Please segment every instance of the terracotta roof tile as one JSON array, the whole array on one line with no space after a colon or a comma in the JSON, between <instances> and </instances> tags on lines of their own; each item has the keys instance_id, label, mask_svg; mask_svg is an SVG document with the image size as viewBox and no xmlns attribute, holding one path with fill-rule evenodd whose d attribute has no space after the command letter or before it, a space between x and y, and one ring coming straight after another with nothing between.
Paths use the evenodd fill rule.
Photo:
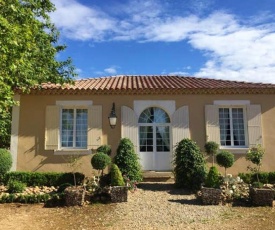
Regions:
<instances>
[{"instance_id":1,"label":"terracotta roof tile","mask_svg":"<svg viewBox=\"0 0 275 230\"><path fill-rule=\"evenodd\" d=\"M233 93L244 93L248 92L259 93L263 93L263 91L269 90L269 93L275 93L275 84L254 83L233 81L191 77L175 76L154 76L122 75L114 76L107 77L76 80L74 85L65 85L61 86L60 84L45 83L40 86L42 87L35 87L30 91L35 94L42 93L41 91L54 91L55 94L96 93L118 93L136 91L140 93L149 93L157 92L162 93L166 92L195 93L215 93L228 93L229 91Z\"/></svg>"}]
</instances>

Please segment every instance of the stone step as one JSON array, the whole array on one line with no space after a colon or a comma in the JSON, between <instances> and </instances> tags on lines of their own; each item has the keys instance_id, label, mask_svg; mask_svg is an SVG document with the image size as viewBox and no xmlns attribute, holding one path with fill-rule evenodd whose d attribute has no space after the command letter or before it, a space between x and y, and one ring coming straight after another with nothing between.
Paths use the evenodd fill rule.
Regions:
<instances>
[{"instance_id":1,"label":"stone step","mask_svg":"<svg viewBox=\"0 0 275 230\"><path fill-rule=\"evenodd\" d=\"M143 171L143 181L146 182L174 182L174 176L172 172L170 171Z\"/></svg>"}]
</instances>

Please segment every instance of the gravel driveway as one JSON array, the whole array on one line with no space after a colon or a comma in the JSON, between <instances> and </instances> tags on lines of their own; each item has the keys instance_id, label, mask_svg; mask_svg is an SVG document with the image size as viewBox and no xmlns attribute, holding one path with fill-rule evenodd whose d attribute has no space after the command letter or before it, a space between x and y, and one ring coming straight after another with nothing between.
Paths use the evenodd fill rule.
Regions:
<instances>
[{"instance_id":1,"label":"gravel driveway","mask_svg":"<svg viewBox=\"0 0 275 230\"><path fill-rule=\"evenodd\" d=\"M189 194L181 189L175 189L172 183L142 183L137 191L133 193L129 193L127 203L118 203L114 211L114 216L117 216L117 222L109 228L116 229L189 229L186 227L195 221L197 227L206 222L214 220L230 212L230 207L224 206L202 206L193 194Z\"/></svg>"}]
</instances>

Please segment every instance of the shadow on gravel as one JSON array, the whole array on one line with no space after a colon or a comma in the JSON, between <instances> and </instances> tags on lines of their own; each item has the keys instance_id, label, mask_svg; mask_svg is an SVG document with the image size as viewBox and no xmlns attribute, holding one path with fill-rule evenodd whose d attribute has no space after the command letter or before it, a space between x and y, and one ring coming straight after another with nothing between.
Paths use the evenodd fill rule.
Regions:
<instances>
[{"instance_id":1,"label":"shadow on gravel","mask_svg":"<svg viewBox=\"0 0 275 230\"><path fill-rule=\"evenodd\" d=\"M154 191L168 191L166 192L172 195L188 195L192 194L191 192L187 190L181 189L176 188L173 183L159 183L155 182L149 183L151 182L147 182L143 183L140 183L138 186L138 188L145 190Z\"/></svg>"},{"instance_id":2,"label":"shadow on gravel","mask_svg":"<svg viewBox=\"0 0 275 230\"><path fill-rule=\"evenodd\" d=\"M190 205L200 205L200 206L202 205L200 200L196 199L182 199L178 200L167 200L170 202L183 204Z\"/></svg>"}]
</instances>

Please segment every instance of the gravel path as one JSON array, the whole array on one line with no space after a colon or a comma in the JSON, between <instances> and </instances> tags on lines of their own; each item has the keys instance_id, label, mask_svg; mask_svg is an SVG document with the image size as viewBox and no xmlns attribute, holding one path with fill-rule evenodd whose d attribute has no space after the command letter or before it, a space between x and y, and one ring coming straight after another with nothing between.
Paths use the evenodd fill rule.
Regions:
<instances>
[{"instance_id":1,"label":"gravel path","mask_svg":"<svg viewBox=\"0 0 275 230\"><path fill-rule=\"evenodd\" d=\"M215 220L220 219L221 216L227 215L230 211L230 207L224 206L202 206L193 194L189 194L180 189L175 189L172 183L142 183L137 191L128 195L128 202L117 204L114 213L117 221L109 228L114 229L199 229L206 229L204 224ZM195 226L191 224L195 222Z\"/></svg>"}]
</instances>

